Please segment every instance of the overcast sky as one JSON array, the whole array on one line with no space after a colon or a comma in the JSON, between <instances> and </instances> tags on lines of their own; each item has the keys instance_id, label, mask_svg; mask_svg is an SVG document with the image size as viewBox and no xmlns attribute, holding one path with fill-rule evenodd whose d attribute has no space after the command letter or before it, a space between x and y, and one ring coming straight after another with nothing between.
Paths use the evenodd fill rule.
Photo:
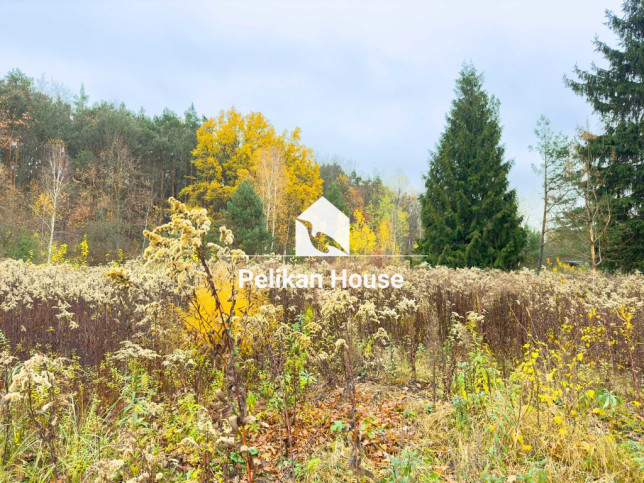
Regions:
<instances>
[{"instance_id":1,"label":"overcast sky","mask_svg":"<svg viewBox=\"0 0 644 483\"><path fill-rule=\"evenodd\" d=\"M198 112L210 116L234 105L240 112L260 111L280 130L302 127L303 142L314 149L322 161L336 156L353 163L363 174L391 177L402 173L417 190L421 188L429 151L435 147L453 96L454 82L463 63L471 62L485 74L485 89L499 98L507 156L515 161L510 183L518 189L523 213L536 222L539 178L530 169L539 157L528 151L536 121L542 113L550 117L554 128L571 134L588 120L595 127L588 105L563 85L563 74L570 74L576 62L583 68L600 59L591 42L596 35L612 43L614 37L605 25L605 9L620 12L620 0L527 0L378 1L332 0L163 2L88 2L0 0L0 74L17 67L32 77L52 78L76 93L83 82L91 101L106 100L124 102L132 109L143 107L148 114L159 114L165 106L181 114L193 101Z\"/></svg>"}]
</instances>

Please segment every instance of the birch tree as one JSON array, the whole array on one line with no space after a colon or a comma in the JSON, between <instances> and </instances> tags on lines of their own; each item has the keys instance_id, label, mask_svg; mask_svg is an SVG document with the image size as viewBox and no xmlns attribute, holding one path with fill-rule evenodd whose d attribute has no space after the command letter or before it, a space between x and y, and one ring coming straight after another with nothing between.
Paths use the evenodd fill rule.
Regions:
<instances>
[{"instance_id":1,"label":"birch tree","mask_svg":"<svg viewBox=\"0 0 644 483\"><path fill-rule=\"evenodd\" d=\"M599 167L598 160L606 156L605 152L598 153L594 150L597 137L587 131L582 131L580 135L580 141L576 143L574 153L566 171L566 179L576 195L568 201L566 209L561 213L558 230L563 238L572 239L580 243L584 251L583 255L589 256L591 268L594 274L604 259L603 253L608 232L613 220L613 206L615 202L611 194L605 192L606 178L608 171Z\"/></svg>"},{"instance_id":2,"label":"birch tree","mask_svg":"<svg viewBox=\"0 0 644 483\"><path fill-rule=\"evenodd\" d=\"M61 198L68 184L69 162L66 152L64 142L60 140L52 140L47 143L47 162L44 169L43 184L49 211L49 220L48 225L49 231L48 252L47 263L51 263L53 246L56 227L57 217L59 211Z\"/></svg>"},{"instance_id":3,"label":"birch tree","mask_svg":"<svg viewBox=\"0 0 644 483\"><path fill-rule=\"evenodd\" d=\"M279 212L283 208L284 204L285 189L287 176L284 156L281 150L273 146L256 151L254 169L254 189L262 200L266 222L266 228L273 236L270 249L272 250L278 224Z\"/></svg>"}]
</instances>

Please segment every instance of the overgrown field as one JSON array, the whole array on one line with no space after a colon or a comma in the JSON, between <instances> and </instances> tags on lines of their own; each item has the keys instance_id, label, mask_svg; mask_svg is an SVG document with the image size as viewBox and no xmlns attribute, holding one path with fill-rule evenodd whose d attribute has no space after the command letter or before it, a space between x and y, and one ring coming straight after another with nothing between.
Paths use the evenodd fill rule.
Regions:
<instances>
[{"instance_id":1,"label":"overgrown field","mask_svg":"<svg viewBox=\"0 0 644 483\"><path fill-rule=\"evenodd\" d=\"M60 265L40 266L9 260L0 262L0 481L118 482L189 481L496 481L644 481L644 441L641 378L644 365L644 276L596 276L556 265L538 275L531 271L509 272L362 264L351 261L289 263L289 271L328 273L330 269L404 274L403 289L316 290L236 288L237 269L250 266L257 273L285 267L282 258L253 263L228 246L232 235L223 228L219 244L205 243L209 224L204 212L175 204L172 222L150 233L146 261L108 267Z\"/></svg>"}]
</instances>

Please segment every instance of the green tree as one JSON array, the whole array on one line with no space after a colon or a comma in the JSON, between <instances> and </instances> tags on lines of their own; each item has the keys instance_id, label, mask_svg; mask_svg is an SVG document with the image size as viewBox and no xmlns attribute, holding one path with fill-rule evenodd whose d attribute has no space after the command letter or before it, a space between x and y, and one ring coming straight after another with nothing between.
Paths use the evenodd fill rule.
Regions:
<instances>
[{"instance_id":1,"label":"green tree","mask_svg":"<svg viewBox=\"0 0 644 483\"><path fill-rule=\"evenodd\" d=\"M548 241L547 236L551 228L550 223L553 213L565 203L569 197L566 180L566 170L568 166L569 154L569 142L566 136L561 133L554 133L551 128L549 119L542 115L538 121L534 132L538 140L536 146L530 146L531 150L538 152L541 158L540 166L533 165L533 169L542 177L543 210L542 215L538 257L536 267L540 272L544 259L544 247Z\"/></svg>"},{"instance_id":2,"label":"green tree","mask_svg":"<svg viewBox=\"0 0 644 483\"><path fill-rule=\"evenodd\" d=\"M338 185L334 183L330 183L325 190L324 195L327 199L329 201L337 208L348 216L349 216L349 210L346 204L343 194Z\"/></svg>"},{"instance_id":3,"label":"green tree","mask_svg":"<svg viewBox=\"0 0 644 483\"><path fill-rule=\"evenodd\" d=\"M162 114L151 119L145 119L145 151L142 158L145 171L149 173L156 202L161 206L168 197L176 197L185 186L185 182L189 175L192 164L192 152L196 146L197 140L196 132L201 125L192 106L184 114L183 118L165 108Z\"/></svg>"},{"instance_id":4,"label":"green tree","mask_svg":"<svg viewBox=\"0 0 644 483\"><path fill-rule=\"evenodd\" d=\"M32 181L37 179L47 155L47 150L43 148L49 139L63 139L68 136L71 125L71 106L59 98L53 99L35 88L33 80L18 70L11 70L4 79L0 79L0 162L4 163L10 183L25 190Z\"/></svg>"},{"instance_id":5,"label":"green tree","mask_svg":"<svg viewBox=\"0 0 644 483\"><path fill-rule=\"evenodd\" d=\"M566 200L562 210L558 214L558 224L556 232L553 236L554 240L576 258L588 259L594 273L604 259L604 249L616 199L604 190L606 170L599 169L597 165L597 153L593 152L594 143L596 136L583 130L575 141L573 152L565 172L566 183L573 194Z\"/></svg>"},{"instance_id":6,"label":"green tree","mask_svg":"<svg viewBox=\"0 0 644 483\"><path fill-rule=\"evenodd\" d=\"M181 116L167 110L157 116L147 116L142 110L132 111L122 104L104 102L90 103L83 87L77 96L67 95L64 89L53 81L35 81L18 70L12 70L0 79L0 166L3 170L4 205L0 214L0 224L5 233L34 233L36 225L41 224L41 215L27 208L37 202L39 192L37 188L43 168L49 165L48 141L54 139L63 141L69 161L67 178L70 182L65 189L65 216L59 219L56 215L56 242L69 243L87 234L95 261L104 260L108 252L114 257L114 250L121 248L126 256L132 256L142 248L139 243L139 232L161 213L161 206L167 197L176 196L196 178L192 154L197 144L197 131L204 121L192 106ZM117 151L128 156L116 156Z\"/></svg>"},{"instance_id":7,"label":"green tree","mask_svg":"<svg viewBox=\"0 0 644 483\"><path fill-rule=\"evenodd\" d=\"M542 252L540 252L541 244L540 245L541 237L540 231L533 228L526 224L524 226L524 231L526 232L527 238L526 244L524 248L524 260L525 266L532 268L536 268L540 256L544 256Z\"/></svg>"},{"instance_id":8,"label":"green tree","mask_svg":"<svg viewBox=\"0 0 644 483\"><path fill-rule=\"evenodd\" d=\"M470 64L462 69L456 84L456 96L447 119L447 126L430 158L429 172L425 177L425 193L421 195L422 210L421 215L424 228L424 235L419 241L418 252L427 255L430 263L459 267L477 266L481 267L512 268L518 266L523 257L526 238L518 211L516 192L509 189L508 174L512 163L504 160L504 147L500 144L501 130L498 111L499 104L497 99L483 91L482 78Z\"/></svg>"},{"instance_id":9,"label":"green tree","mask_svg":"<svg viewBox=\"0 0 644 483\"><path fill-rule=\"evenodd\" d=\"M248 180L243 180L233 194L230 200L227 204L225 215L228 227L232 230L235 238L234 242L236 246L244 251L248 254L259 254L264 252L266 248L271 242L272 237L266 226L266 222L261 199L257 194Z\"/></svg>"},{"instance_id":10,"label":"green tree","mask_svg":"<svg viewBox=\"0 0 644 483\"><path fill-rule=\"evenodd\" d=\"M608 238L604 253L606 263L609 267L629 271L637 269L644 270L644 65L643 57L644 47L644 3L640 0L626 0L623 5L623 16L619 17L611 12L607 12L607 24L618 37L618 46L612 47L598 39L594 41L595 49L604 56L606 68L593 64L589 71L575 67L576 79L565 78L567 85L576 93L585 97L604 123L604 133L596 137L589 148L595 153L604 153L596 159L598 168L604 172L604 191L616 199L612 209L612 226L608 232Z\"/></svg>"}]
</instances>

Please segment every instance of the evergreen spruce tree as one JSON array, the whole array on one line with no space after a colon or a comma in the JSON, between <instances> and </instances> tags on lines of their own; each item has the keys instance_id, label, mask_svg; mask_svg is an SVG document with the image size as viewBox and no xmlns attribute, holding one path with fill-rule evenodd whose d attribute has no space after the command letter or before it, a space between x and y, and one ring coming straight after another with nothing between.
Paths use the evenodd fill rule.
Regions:
<instances>
[{"instance_id":1,"label":"evergreen spruce tree","mask_svg":"<svg viewBox=\"0 0 644 483\"><path fill-rule=\"evenodd\" d=\"M338 185L334 183L330 183L325 191L324 195L326 199L330 202L337 208L348 216L350 215L349 210L346 204L343 194Z\"/></svg>"},{"instance_id":2,"label":"evergreen spruce tree","mask_svg":"<svg viewBox=\"0 0 644 483\"><path fill-rule=\"evenodd\" d=\"M272 238L266 227L266 222L261 198L257 194L249 181L245 180L238 187L232 195L227 204L225 215L227 222L227 226L233 231L234 239L234 245L248 254L261 254L270 244Z\"/></svg>"},{"instance_id":3,"label":"evergreen spruce tree","mask_svg":"<svg viewBox=\"0 0 644 483\"><path fill-rule=\"evenodd\" d=\"M567 78L566 83L577 94L585 96L604 123L604 133L596 137L588 147L597 158L597 167L603 174L605 192L615 198L611 211L612 226L608 233L608 245L603 248L604 261L611 268L631 271L636 269L644 270L644 2L640 0L626 0L623 5L623 18L607 11L607 24L619 38L618 46L614 49L598 39L594 40L595 49L605 57L607 68L602 68L593 64L589 72L575 67L576 80Z\"/></svg>"},{"instance_id":4,"label":"evergreen spruce tree","mask_svg":"<svg viewBox=\"0 0 644 483\"><path fill-rule=\"evenodd\" d=\"M418 252L428 255L428 263L458 267L479 267L512 268L517 267L523 258L526 234L522 227L517 205L516 192L508 188L508 173L512 164L504 160L504 147L500 144L501 132L498 111L499 102L483 90L481 77L472 66L465 66L461 72L455 88L456 96L447 119L447 126L439 141L436 151L431 155L429 172L425 177L426 192L421 197L424 234L418 245Z\"/></svg>"}]
</instances>

